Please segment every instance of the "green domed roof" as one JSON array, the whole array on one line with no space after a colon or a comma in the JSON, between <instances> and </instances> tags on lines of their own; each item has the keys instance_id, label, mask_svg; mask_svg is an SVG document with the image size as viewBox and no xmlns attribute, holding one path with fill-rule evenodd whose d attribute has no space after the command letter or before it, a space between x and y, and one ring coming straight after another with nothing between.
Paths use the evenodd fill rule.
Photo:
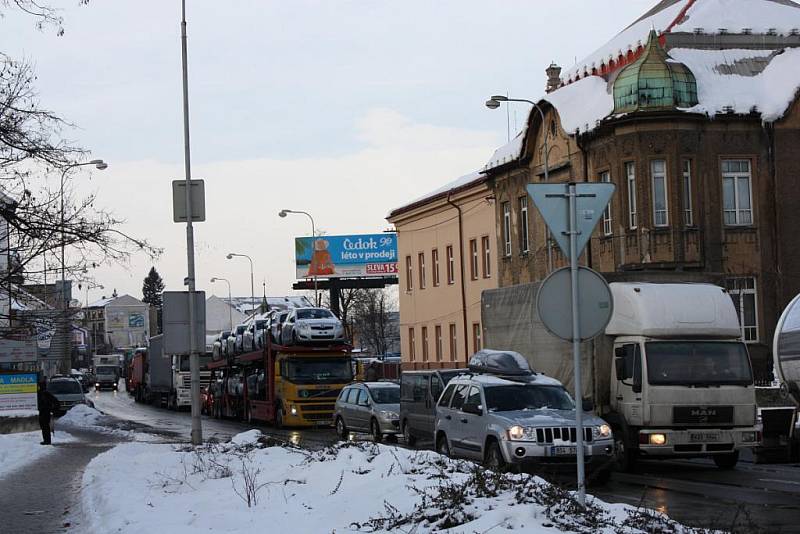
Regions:
<instances>
[{"instance_id":1,"label":"green domed roof","mask_svg":"<svg viewBox=\"0 0 800 534\"><path fill-rule=\"evenodd\" d=\"M614 83L614 113L625 113L637 111L652 111L691 107L698 104L696 79L693 74L684 64L671 61L661 45L655 31L651 31L645 50L639 59L622 70Z\"/></svg>"}]
</instances>

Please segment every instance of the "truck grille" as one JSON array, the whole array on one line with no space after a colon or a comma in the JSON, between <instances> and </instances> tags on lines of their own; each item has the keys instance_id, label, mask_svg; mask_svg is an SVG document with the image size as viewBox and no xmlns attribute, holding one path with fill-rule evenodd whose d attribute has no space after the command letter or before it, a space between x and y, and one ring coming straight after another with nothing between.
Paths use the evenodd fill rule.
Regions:
<instances>
[{"instance_id":1,"label":"truck grille","mask_svg":"<svg viewBox=\"0 0 800 534\"><path fill-rule=\"evenodd\" d=\"M322 412L318 413L304 413L302 418L312 421L332 421L332 412Z\"/></svg>"},{"instance_id":2,"label":"truck grille","mask_svg":"<svg viewBox=\"0 0 800 534\"><path fill-rule=\"evenodd\" d=\"M673 424L680 425L698 425L721 424L731 425L734 421L734 410L733 406L675 406L673 409Z\"/></svg>"},{"instance_id":3,"label":"truck grille","mask_svg":"<svg viewBox=\"0 0 800 534\"><path fill-rule=\"evenodd\" d=\"M553 443L554 440L557 440L573 442L577 442L577 432L575 427L549 427L545 428L536 428L536 440L540 443ZM592 442L592 430L589 426L584 429L584 442Z\"/></svg>"}]
</instances>

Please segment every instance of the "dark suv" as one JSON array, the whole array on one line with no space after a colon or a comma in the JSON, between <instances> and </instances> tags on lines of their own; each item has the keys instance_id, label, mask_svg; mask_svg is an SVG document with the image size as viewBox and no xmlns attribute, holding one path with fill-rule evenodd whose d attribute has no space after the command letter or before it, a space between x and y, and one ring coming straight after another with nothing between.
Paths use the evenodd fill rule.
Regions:
<instances>
[{"instance_id":1,"label":"dark suv","mask_svg":"<svg viewBox=\"0 0 800 534\"><path fill-rule=\"evenodd\" d=\"M407 444L412 447L418 439L432 441L434 436L436 405L440 395L449 381L454 377L466 371L466 369L441 369L437 370L406 371L401 374L400 427Z\"/></svg>"}]
</instances>

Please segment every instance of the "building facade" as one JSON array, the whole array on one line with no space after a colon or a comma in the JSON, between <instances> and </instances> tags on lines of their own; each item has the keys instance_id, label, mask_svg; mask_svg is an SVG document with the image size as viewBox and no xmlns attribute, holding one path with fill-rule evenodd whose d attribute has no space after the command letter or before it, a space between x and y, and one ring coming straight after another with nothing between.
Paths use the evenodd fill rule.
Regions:
<instances>
[{"instance_id":1,"label":"building facade","mask_svg":"<svg viewBox=\"0 0 800 534\"><path fill-rule=\"evenodd\" d=\"M482 329L480 315L480 298L483 290L497 287L496 241L492 192L485 175L475 173L461 178L422 198L392 211L388 218L395 226L398 235L400 328L402 365L406 369L465 367L469 355L482 347Z\"/></svg>"},{"instance_id":2,"label":"building facade","mask_svg":"<svg viewBox=\"0 0 800 534\"><path fill-rule=\"evenodd\" d=\"M542 280L550 271L567 264L527 196L526 185L544 181L546 164L550 182L612 182L617 189L580 261L612 279L710 281L726 287L739 313L743 339L749 344L757 376L768 377L772 336L781 311L800 290L800 259L794 229L800 221L795 206L800 197L798 186L800 110L796 96L800 81L800 53L797 29L780 34L773 28L760 34L748 28L715 30L713 34L702 33L714 23L694 17L692 8L703 2L665 1L630 27L646 33L666 10L682 8L670 25L632 41L626 53L592 54L606 60L571 69L565 78L558 78L559 68L549 67L548 95L538 103L542 113L531 113L526 131L510 146L497 151L513 156L493 159L485 170L493 186L499 256L498 281L501 287ZM780 2L789 20L774 20L774 27L800 27L800 7ZM675 25L693 23L701 28L690 37ZM775 2L764 0L765 8L774 7Z\"/></svg>"}]
</instances>

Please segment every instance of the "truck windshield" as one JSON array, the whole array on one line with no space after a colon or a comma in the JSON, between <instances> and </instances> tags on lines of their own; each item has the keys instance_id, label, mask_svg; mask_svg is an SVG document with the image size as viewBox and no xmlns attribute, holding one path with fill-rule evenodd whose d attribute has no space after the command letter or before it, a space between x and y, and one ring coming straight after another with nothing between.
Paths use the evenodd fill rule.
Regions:
<instances>
[{"instance_id":1,"label":"truck windshield","mask_svg":"<svg viewBox=\"0 0 800 534\"><path fill-rule=\"evenodd\" d=\"M298 384L321 383L335 383L348 382L352 380L352 371L349 359L305 359L297 358L288 360L286 366L286 378L290 381Z\"/></svg>"},{"instance_id":2,"label":"truck windshield","mask_svg":"<svg viewBox=\"0 0 800 534\"><path fill-rule=\"evenodd\" d=\"M677 342L646 342L647 370L649 384L658 385L751 385L753 380L749 357L744 344L739 342L681 341Z\"/></svg>"},{"instance_id":3,"label":"truck windshield","mask_svg":"<svg viewBox=\"0 0 800 534\"><path fill-rule=\"evenodd\" d=\"M96 370L96 375L99 376L112 376L116 377L117 373L117 369L114 367L98 367Z\"/></svg>"},{"instance_id":4,"label":"truck windshield","mask_svg":"<svg viewBox=\"0 0 800 534\"><path fill-rule=\"evenodd\" d=\"M574 410L575 406L573 400L565 390L559 386L515 385L499 385L495 386L484 386L484 392L489 412L501 412L523 410L553 409L560 410Z\"/></svg>"}]
</instances>

